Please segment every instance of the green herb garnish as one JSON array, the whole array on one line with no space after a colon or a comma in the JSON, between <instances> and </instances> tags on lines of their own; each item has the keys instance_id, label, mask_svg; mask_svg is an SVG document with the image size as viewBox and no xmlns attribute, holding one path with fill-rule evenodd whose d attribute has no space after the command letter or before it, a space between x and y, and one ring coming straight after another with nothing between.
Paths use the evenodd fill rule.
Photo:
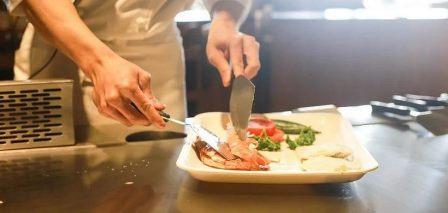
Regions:
<instances>
[{"instance_id":1,"label":"green herb garnish","mask_svg":"<svg viewBox=\"0 0 448 213\"><path fill-rule=\"evenodd\" d=\"M290 149L295 150L298 146L298 145L295 141L295 140L290 139L289 135L288 135L285 141L288 145Z\"/></svg>"},{"instance_id":2,"label":"green herb garnish","mask_svg":"<svg viewBox=\"0 0 448 213\"><path fill-rule=\"evenodd\" d=\"M275 143L267 134L265 130L263 130L262 134L259 136L253 136L252 138L256 140L258 143L257 150L266 151L279 151L280 149L280 143Z\"/></svg>"},{"instance_id":3,"label":"green herb garnish","mask_svg":"<svg viewBox=\"0 0 448 213\"><path fill-rule=\"evenodd\" d=\"M271 120L275 123L276 127L277 128L281 130L286 134L301 134L299 133L303 130L309 131L307 130L309 129L313 130L311 128L307 126L302 124L289 121L275 119ZM313 129L314 133L321 133L319 132Z\"/></svg>"},{"instance_id":4,"label":"green herb garnish","mask_svg":"<svg viewBox=\"0 0 448 213\"><path fill-rule=\"evenodd\" d=\"M299 146L306 146L311 145L314 143L315 139L315 134L320 132L318 132L314 130L310 127L306 127L298 131L298 136L297 138L293 140L288 136L287 135L286 142L290 149L294 150Z\"/></svg>"}]
</instances>

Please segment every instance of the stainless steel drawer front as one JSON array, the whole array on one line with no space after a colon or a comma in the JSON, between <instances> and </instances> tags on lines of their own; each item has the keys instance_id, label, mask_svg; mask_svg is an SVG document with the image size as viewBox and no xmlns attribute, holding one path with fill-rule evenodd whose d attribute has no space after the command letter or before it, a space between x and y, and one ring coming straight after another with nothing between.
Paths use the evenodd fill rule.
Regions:
<instances>
[{"instance_id":1,"label":"stainless steel drawer front","mask_svg":"<svg viewBox=\"0 0 448 213\"><path fill-rule=\"evenodd\" d=\"M72 99L72 86L73 84L71 80L34 80L30 81L8 81L0 82L0 150L55 146L70 145L75 143L74 138Z\"/></svg>"}]
</instances>

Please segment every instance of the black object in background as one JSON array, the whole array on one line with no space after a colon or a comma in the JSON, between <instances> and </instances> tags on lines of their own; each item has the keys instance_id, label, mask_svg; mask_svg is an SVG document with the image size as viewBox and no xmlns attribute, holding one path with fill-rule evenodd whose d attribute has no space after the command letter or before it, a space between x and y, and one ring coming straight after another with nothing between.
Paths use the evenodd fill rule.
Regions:
<instances>
[{"instance_id":1,"label":"black object in background","mask_svg":"<svg viewBox=\"0 0 448 213\"><path fill-rule=\"evenodd\" d=\"M3 1L0 1L0 80L12 80L14 76L13 73L14 60L14 56L15 50L19 48L23 33L27 23L26 19L22 17L14 17L9 14Z\"/></svg>"}]
</instances>

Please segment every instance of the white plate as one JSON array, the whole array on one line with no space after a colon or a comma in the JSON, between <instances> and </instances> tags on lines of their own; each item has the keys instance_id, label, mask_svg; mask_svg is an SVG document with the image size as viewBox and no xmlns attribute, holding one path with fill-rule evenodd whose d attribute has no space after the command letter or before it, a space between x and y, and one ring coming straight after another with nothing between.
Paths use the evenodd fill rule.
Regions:
<instances>
[{"instance_id":1,"label":"white plate","mask_svg":"<svg viewBox=\"0 0 448 213\"><path fill-rule=\"evenodd\" d=\"M342 144L350 148L353 152L353 157L360 163L361 169L357 170L342 172L309 172L301 170L299 164L299 160L289 160L285 163L280 164L276 163L271 163L271 170L267 171L245 171L225 170L213 168L205 165L199 160L195 152L191 147L192 137L187 138L176 163L179 168L189 172L191 176L203 181L212 182L247 183L293 184L306 183L316 183L347 182L359 179L368 172L374 170L378 167L378 163L356 138L354 134L352 126L338 114L332 113L270 113L265 115L272 119L279 119L293 121L307 125L321 132L316 139L315 144L332 143L337 143ZM222 118L228 114L219 112L213 112L200 114L193 118L194 122L199 123L216 134L222 137L226 137L226 131L222 124ZM283 155L289 158L293 152Z\"/></svg>"}]
</instances>

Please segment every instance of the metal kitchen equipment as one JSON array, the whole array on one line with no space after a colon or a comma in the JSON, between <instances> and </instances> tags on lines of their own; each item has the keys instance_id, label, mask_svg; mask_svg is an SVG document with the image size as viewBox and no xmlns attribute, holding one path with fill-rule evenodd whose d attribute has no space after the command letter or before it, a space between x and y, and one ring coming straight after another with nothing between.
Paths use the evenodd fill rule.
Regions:
<instances>
[{"instance_id":1,"label":"metal kitchen equipment","mask_svg":"<svg viewBox=\"0 0 448 213\"><path fill-rule=\"evenodd\" d=\"M372 108L372 112L377 113L384 113L384 115L389 116L395 118L404 122L411 121L415 121L420 124L435 135L441 135L448 134L448 110L443 108L432 109L432 110L421 111L415 108L409 106L409 105L420 104L424 107L424 103L411 102L407 103L397 102L392 103L388 103L373 101L370 104ZM405 105L398 105L400 104L407 104ZM423 108L419 108L422 110Z\"/></svg>"},{"instance_id":2,"label":"metal kitchen equipment","mask_svg":"<svg viewBox=\"0 0 448 213\"><path fill-rule=\"evenodd\" d=\"M406 94L406 97L409 99L420 100L425 101L426 105L436 107L447 107L448 105L448 101L441 97L426 96L410 94Z\"/></svg>"},{"instance_id":3,"label":"metal kitchen equipment","mask_svg":"<svg viewBox=\"0 0 448 213\"><path fill-rule=\"evenodd\" d=\"M21 149L25 148L48 147L56 146L71 145L75 143L74 134L72 101L73 83L71 80L28 80L26 81L0 81L0 150Z\"/></svg>"},{"instance_id":4,"label":"metal kitchen equipment","mask_svg":"<svg viewBox=\"0 0 448 213\"><path fill-rule=\"evenodd\" d=\"M425 98L422 97L424 96L420 96L412 95L409 94L405 96L395 95L393 97L393 103L397 105L407 106L410 107L416 111L422 112L427 111L435 110L438 109L442 109L446 107L446 103L442 102L444 101L439 101L436 99L431 100L429 96Z\"/></svg>"},{"instance_id":5,"label":"metal kitchen equipment","mask_svg":"<svg viewBox=\"0 0 448 213\"><path fill-rule=\"evenodd\" d=\"M254 97L255 90L255 86L252 82L242 75L240 75L234 79L232 84L232 88L229 107L230 109L230 116L232 124L236 132L241 140L246 140L246 129L248 125L249 118L251 114Z\"/></svg>"},{"instance_id":6,"label":"metal kitchen equipment","mask_svg":"<svg viewBox=\"0 0 448 213\"><path fill-rule=\"evenodd\" d=\"M230 149L221 138L216 135L207 129L203 127L200 125L192 123L188 123L169 117L171 116L167 113L160 111L159 113L165 120L166 121L170 121L177 124L190 127L191 130L204 142L210 147L220 154L225 158L229 160L235 159L234 155L230 152Z\"/></svg>"}]
</instances>

